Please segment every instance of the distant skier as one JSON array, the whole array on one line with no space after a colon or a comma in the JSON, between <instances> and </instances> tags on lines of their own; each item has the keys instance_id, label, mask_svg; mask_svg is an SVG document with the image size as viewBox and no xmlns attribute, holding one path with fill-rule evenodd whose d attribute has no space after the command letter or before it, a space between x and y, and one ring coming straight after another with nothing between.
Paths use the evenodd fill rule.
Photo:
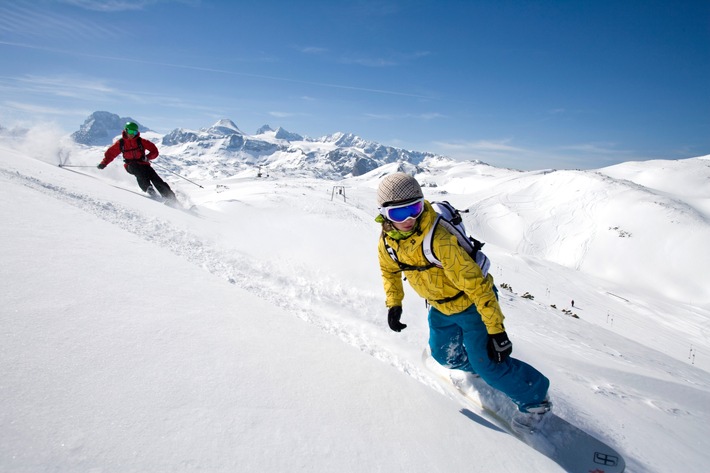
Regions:
<instances>
[{"instance_id":1,"label":"distant skier","mask_svg":"<svg viewBox=\"0 0 710 473\"><path fill-rule=\"evenodd\" d=\"M141 138L138 125L133 122L128 122L125 126L121 138L106 150L104 159L97 165L98 169L103 169L116 158L119 154L123 155L125 169L130 174L134 175L141 190L152 196L156 196L156 189L166 201L176 202L176 196L167 183L163 181L150 164L151 160L157 158L159 152L155 144L148 140Z\"/></svg>"},{"instance_id":2,"label":"distant skier","mask_svg":"<svg viewBox=\"0 0 710 473\"><path fill-rule=\"evenodd\" d=\"M574 300L571 300L571 305L573 309L574 307Z\"/></svg>"},{"instance_id":3,"label":"distant skier","mask_svg":"<svg viewBox=\"0 0 710 473\"><path fill-rule=\"evenodd\" d=\"M423 253L423 242L438 215L428 201L424 199L420 185L413 177L403 173L394 173L383 178L378 187L377 197L380 214L375 220L382 224L378 253L388 309L388 324L392 331L399 332L408 325L401 323L403 291L403 270L411 287L429 303L429 344L432 356L441 366L477 374L489 385L507 395L519 407L512 424L522 428L533 427L552 406L547 397L550 381L532 366L511 357L512 343L507 336L493 278L489 273L485 278L480 268L452 234L439 224L433 235L431 247L441 262L441 267L430 264ZM388 250L396 253L396 262Z\"/></svg>"}]
</instances>

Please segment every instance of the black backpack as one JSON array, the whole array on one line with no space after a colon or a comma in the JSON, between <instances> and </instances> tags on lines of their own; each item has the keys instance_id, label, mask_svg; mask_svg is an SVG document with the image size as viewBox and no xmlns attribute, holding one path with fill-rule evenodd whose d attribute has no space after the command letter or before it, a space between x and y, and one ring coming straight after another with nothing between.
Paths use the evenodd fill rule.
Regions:
<instances>
[{"instance_id":1,"label":"black backpack","mask_svg":"<svg viewBox=\"0 0 710 473\"><path fill-rule=\"evenodd\" d=\"M140 136L139 135L136 139L138 146L137 148L130 149L127 151L133 151L137 149L141 150L141 158L145 158L145 149ZM123 156L124 150L125 141L124 138L120 138L119 143L121 152Z\"/></svg>"}]
</instances>

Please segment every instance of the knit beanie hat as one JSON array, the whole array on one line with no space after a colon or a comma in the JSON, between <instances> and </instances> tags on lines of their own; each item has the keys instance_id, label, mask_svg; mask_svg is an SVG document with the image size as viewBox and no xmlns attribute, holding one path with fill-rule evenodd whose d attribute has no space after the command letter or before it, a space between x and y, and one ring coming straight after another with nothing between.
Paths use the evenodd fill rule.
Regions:
<instances>
[{"instance_id":1,"label":"knit beanie hat","mask_svg":"<svg viewBox=\"0 0 710 473\"><path fill-rule=\"evenodd\" d=\"M420 186L414 177L402 172L399 172L388 175L382 179L378 187L377 202L379 207L385 207L397 203L423 198L423 194Z\"/></svg>"}]
</instances>

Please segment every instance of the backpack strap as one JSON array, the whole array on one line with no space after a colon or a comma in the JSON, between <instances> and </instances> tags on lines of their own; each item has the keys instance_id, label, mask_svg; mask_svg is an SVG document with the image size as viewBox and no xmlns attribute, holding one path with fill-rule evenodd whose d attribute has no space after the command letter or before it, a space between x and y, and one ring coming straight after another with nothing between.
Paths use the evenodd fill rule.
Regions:
<instances>
[{"instance_id":1,"label":"backpack strap","mask_svg":"<svg viewBox=\"0 0 710 473\"><path fill-rule=\"evenodd\" d=\"M448 232L456 237L460 246L464 248L466 252L475 258L475 254L483 245L482 243L466 235L462 234L460 230L453 224L442 217L438 216L423 241L423 248L424 254L428 261L437 266L441 267L441 263L434 253L432 241L437 225L442 225Z\"/></svg>"},{"instance_id":2,"label":"backpack strap","mask_svg":"<svg viewBox=\"0 0 710 473\"><path fill-rule=\"evenodd\" d=\"M458 226L462 221L459 211L455 209L447 202L444 202L454 211L449 221L437 212L437 216L434 222L424 238L422 244L422 250L425 257L429 264L425 266L416 266L403 263L399 260L394 249L388 243L383 231L382 236L385 247L389 255L398 265L401 271L424 271L436 267L442 268L441 261L438 259L433 250L433 236L438 224L441 224L448 232L456 237L459 244L471 257L480 267L484 277L487 276L490 265L490 261L482 251L480 251L484 244L478 240L463 233ZM458 298L462 294L457 294L454 299Z\"/></svg>"},{"instance_id":3,"label":"backpack strap","mask_svg":"<svg viewBox=\"0 0 710 473\"><path fill-rule=\"evenodd\" d=\"M399 272L410 271L424 271L436 266L434 264L430 264L425 266L416 266L407 264L400 261L397 256L396 252L392 246L388 244L387 240L383 231L382 236L384 245L386 250L390 256L398 265L400 269Z\"/></svg>"},{"instance_id":4,"label":"backpack strap","mask_svg":"<svg viewBox=\"0 0 710 473\"><path fill-rule=\"evenodd\" d=\"M142 142L142 139L139 135L136 139L137 145L138 143L138 148L134 148L136 149L140 149L142 157L145 157L145 150L144 146ZM122 154L125 152L125 141L123 137L118 140L120 141L119 142L120 150ZM133 149L132 149L128 151L133 151Z\"/></svg>"},{"instance_id":5,"label":"backpack strap","mask_svg":"<svg viewBox=\"0 0 710 473\"><path fill-rule=\"evenodd\" d=\"M450 302L455 300L459 298L465 294L465 292L463 291L459 291L458 293L453 296L446 298L433 301L442 304Z\"/></svg>"},{"instance_id":6,"label":"backpack strap","mask_svg":"<svg viewBox=\"0 0 710 473\"><path fill-rule=\"evenodd\" d=\"M459 244L472 258L480 267L485 278L491 263L482 251L480 251L484 244L478 240L462 233L452 220L451 222L439 215L432 226L429 231L425 236L423 242L423 251L426 258L433 266L442 267L441 261L435 255L432 242L434 233L437 225L441 224L448 232L456 237ZM460 221L461 216L457 213L456 215Z\"/></svg>"}]
</instances>

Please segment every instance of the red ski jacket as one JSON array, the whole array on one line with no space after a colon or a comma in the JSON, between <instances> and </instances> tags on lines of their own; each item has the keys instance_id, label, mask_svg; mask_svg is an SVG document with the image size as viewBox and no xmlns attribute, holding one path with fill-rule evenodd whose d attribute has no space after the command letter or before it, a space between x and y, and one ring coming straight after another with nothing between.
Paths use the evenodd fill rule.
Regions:
<instances>
[{"instance_id":1,"label":"red ski jacket","mask_svg":"<svg viewBox=\"0 0 710 473\"><path fill-rule=\"evenodd\" d=\"M124 165L126 168L129 162L135 162L142 165L150 165L149 161L154 159L160 154L155 144L148 140L141 138L139 132L133 137L129 135L124 131L122 134L122 139L117 141L110 147L106 150L104 159L100 162L105 166L114 160L119 154L123 153ZM148 161L141 159L145 156Z\"/></svg>"}]
</instances>

